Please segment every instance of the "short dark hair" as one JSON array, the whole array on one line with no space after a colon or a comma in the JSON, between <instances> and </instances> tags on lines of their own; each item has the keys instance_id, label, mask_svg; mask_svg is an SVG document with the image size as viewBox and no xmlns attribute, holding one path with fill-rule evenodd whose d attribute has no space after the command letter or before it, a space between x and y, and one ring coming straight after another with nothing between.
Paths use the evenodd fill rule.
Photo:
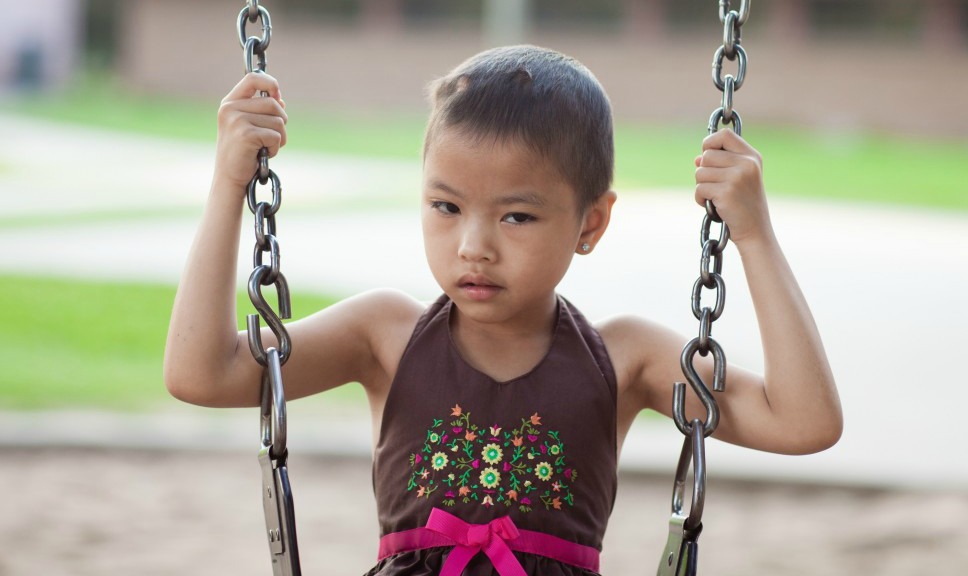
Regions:
<instances>
[{"instance_id":1,"label":"short dark hair","mask_svg":"<svg viewBox=\"0 0 968 576\"><path fill-rule=\"evenodd\" d=\"M610 103L600 83L586 67L576 60L553 50L527 45L491 49L478 54L461 63L446 76L431 83L428 88L432 109L425 136L424 155L438 131L445 128L455 128L476 138L519 141L554 164L563 178L578 194L579 208L583 211L611 187L614 168L614 146Z\"/></svg>"}]
</instances>

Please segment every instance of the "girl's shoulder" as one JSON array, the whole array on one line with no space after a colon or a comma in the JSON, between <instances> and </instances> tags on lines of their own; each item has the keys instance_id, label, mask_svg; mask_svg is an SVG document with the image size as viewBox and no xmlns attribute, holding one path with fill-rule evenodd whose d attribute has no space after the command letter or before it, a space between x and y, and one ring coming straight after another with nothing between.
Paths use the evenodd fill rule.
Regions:
<instances>
[{"instance_id":1,"label":"girl's shoulder","mask_svg":"<svg viewBox=\"0 0 968 576\"><path fill-rule=\"evenodd\" d=\"M427 308L426 304L399 290L387 288L366 291L355 298L359 300L352 305L359 315L360 324L367 333L374 357L385 373L388 385L395 372L418 321Z\"/></svg>"},{"instance_id":2,"label":"girl's shoulder","mask_svg":"<svg viewBox=\"0 0 968 576\"><path fill-rule=\"evenodd\" d=\"M670 329L658 323L642 317L626 314L611 317L595 322L594 326L601 336L611 356L619 357L613 359L621 359L626 356L632 356L636 358L647 358L653 351L657 351L681 340L681 336Z\"/></svg>"},{"instance_id":3,"label":"girl's shoulder","mask_svg":"<svg viewBox=\"0 0 968 576\"><path fill-rule=\"evenodd\" d=\"M382 288L367 291L341 302L347 307L347 312L355 316L357 325L367 332L370 340L376 344L383 343L400 348L400 354L408 341L417 322L428 306L398 289Z\"/></svg>"},{"instance_id":4,"label":"girl's shoulder","mask_svg":"<svg viewBox=\"0 0 968 576\"><path fill-rule=\"evenodd\" d=\"M668 377L669 366L677 366L684 338L672 330L658 323L641 317L630 315L619 315L595 323L595 327L601 336L615 370L618 383L620 397L623 393L637 396L642 403L647 404L651 386L660 383L664 385Z\"/></svg>"},{"instance_id":5,"label":"girl's shoulder","mask_svg":"<svg viewBox=\"0 0 968 576\"><path fill-rule=\"evenodd\" d=\"M370 289L344 301L350 303L362 313L384 318L391 321L414 317L414 323L428 305L419 301L401 290L390 288Z\"/></svg>"},{"instance_id":6,"label":"girl's shoulder","mask_svg":"<svg viewBox=\"0 0 968 576\"><path fill-rule=\"evenodd\" d=\"M392 289L375 289L358 294L334 304L308 320L305 331L307 335L306 342L310 349L329 351L325 356L335 355L350 365L350 373L344 375L360 382L366 387L381 388L388 385L394 374L415 326L427 306L401 291Z\"/></svg>"}]
</instances>

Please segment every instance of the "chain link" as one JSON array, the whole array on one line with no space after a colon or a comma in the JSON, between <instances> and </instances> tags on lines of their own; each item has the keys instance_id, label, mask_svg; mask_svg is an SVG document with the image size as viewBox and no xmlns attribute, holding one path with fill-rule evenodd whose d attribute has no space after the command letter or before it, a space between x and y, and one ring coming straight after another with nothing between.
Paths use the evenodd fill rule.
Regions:
<instances>
[{"instance_id":1,"label":"chain link","mask_svg":"<svg viewBox=\"0 0 968 576\"><path fill-rule=\"evenodd\" d=\"M721 317L725 307L725 283L722 277L723 253L729 242L729 229L719 216L711 202L707 201L700 237L701 254L699 278L694 282L691 298L691 306L694 317L700 322L699 335L687 344L681 358L681 367L691 386L703 402L707 412L703 427L705 436L712 434L718 421L718 406L693 365L695 352L704 357L713 351L714 371L714 391L722 391L725 384L725 356L720 346L711 336L713 323ZM745 80L748 61L744 48L740 45L742 26L748 19L750 11L750 0L742 0L738 11L731 9L731 0L719 0L719 17L724 26L722 45L715 51L712 64L714 85L722 92L722 105L711 114L708 129L710 134L719 130L721 125L730 125L737 134L741 134L742 122L739 114L733 107L734 93L739 90ZM675 383L677 392L674 413L677 426L685 436L691 433L690 425L684 414L684 383ZM723 60L737 61L737 75L723 74ZM714 307L703 304L703 290L714 291ZM717 238L713 238L713 223L721 225Z\"/></svg>"},{"instance_id":2,"label":"chain link","mask_svg":"<svg viewBox=\"0 0 968 576\"><path fill-rule=\"evenodd\" d=\"M284 365L288 359L291 348L290 337L281 320L290 318L290 298L287 281L281 271L279 242L276 234L277 226L275 216L281 205L281 183L276 173L269 168L268 150L262 147L258 154L258 169L249 182L246 195L248 208L255 217L255 244L253 252L253 269L249 283L249 294L253 304L279 341L280 363ZM240 11L237 20L237 30L244 57L246 73L264 73L266 69L266 52L271 40L271 20L268 10L258 4L258 0L248 0L245 7ZM256 315L254 326L256 330L249 329L249 344L257 361L266 367L266 350L262 344L258 329L260 323ZM261 287L275 285L279 304L279 313L274 312L262 294ZM259 185L270 185L271 199L267 202L258 200ZM262 36L247 36L247 24L262 23ZM269 264L263 263L266 252L269 256ZM261 97L267 96L266 92L260 92Z\"/></svg>"},{"instance_id":3,"label":"chain link","mask_svg":"<svg viewBox=\"0 0 968 576\"><path fill-rule=\"evenodd\" d=\"M263 7L259 6L257 1L253 1L245 8L240 12L237 25L237 29L241 46L245 48L249 38L255 38L258 42L257 49L259 53L264 53L268 47L271 40L271 19L268 11ZM248 36L246 32L247 22L254 23L261 19L262 22L263 34L261 38Z\"/></svg>"},{"instance_id":4,"label":"chain link","mask_svg":"<svg viewBox=\"0 0 968 576\"><path fill-rule=\"evenodd\" d=\"M686 383L676 382L673 389L673 421L685 437L675 480L668 540L657 571L658 576L696 576L698 560L698 538L702 528L702 513L705 494L705 456L703 439L713 433L719 425L720 412L716 400L695 366L696 354L705 357L712 353L713 367L712 391L724 392L726 375L726 357L722 347L711 335L713 323L722 315L725 305L725 283L722 277L723 254L729 242L730 234L711 201L707 201L700 237L701 255L699 278L694 282L691 298L692 311L699 324L699 335L686 344L680 356L680 365L686 380L705 408L707 418L688 420L685 413ZM739 135L742 131L742 119L733 106L734 95L742 86L746 77L748 62L747 54L741 45L742 27L749 18L751 0L741 0L739 10L732 9L730 0L719 0L719 17L724 26L721 46L715 51L712 66L713 84L723 93L721 104L709 118L708 133L716 133L722 125L728 125ZM688 517L682 512L683 496L691 458L693 471L693 496ZM715 306L703 305L703 289L715 291ZM724 60L736 61L737 74L723 74ZM717 238L713 235L713 223L721 225Z\"/></svg>"},{"instance_id":5,"label":"chain link","mask_svg":"<svg viewBox=\"0 0 968 576\"><path fill-rule=\"evenodd\" d=\"M281 183L276 173L269 168L268 148L261 148L257 155L258 166L246 189L246 202L254 218L253 269L248 282L248 295L258 314L247 315L248 344L254 359L263 366L260 431L261 443L259 458L262 469L262 499L273 572L274 576L297 576L301 574L296 536L294 510L287 466L287 445L286 407L281 368L291 355L291 339L282 321L291 317L290 294L287 281L281 270L276 216L281 206ZM257 0L247 0L237 19L238 38L243 51L245 73L264 73L266 69L266 52L271 40L271 21L269 13ZM261 320L265 322L278 341L277 347L264 347L261 335ZM277 295L278 313L266 300L262 289L267 286L273 286ZM261 20L262 36L248 36L246 27ZM270 201L259 200L259 187L268 185L271 193ZM267 92L260 91L258 96L267 97ZM268 252L269 264L263 262Z\"/></svg>"},{"instance_id":6,"label":"chain link","mask_svg":"<svg viewBox=\"0 0 968 576\"><path fill-rule=\"evenodd\" d=\"M748 64L748 56L741 45L742 27L749 18L751 0L742 0L738 11L731 9L731 0L719 0L719 17L724 26L722 44L715 52L712 64L712 76L714 84L723 93L722 105L713 112L710 118L708 128L710 134L719 130L721 124L730 126L739 135L742 131L742 122L738 113L733 108L733 97L735 92L740 90L745 80ZM736 61L736 75L730 74L723 75L724 60Z\"/></svg>"}]
</instances>

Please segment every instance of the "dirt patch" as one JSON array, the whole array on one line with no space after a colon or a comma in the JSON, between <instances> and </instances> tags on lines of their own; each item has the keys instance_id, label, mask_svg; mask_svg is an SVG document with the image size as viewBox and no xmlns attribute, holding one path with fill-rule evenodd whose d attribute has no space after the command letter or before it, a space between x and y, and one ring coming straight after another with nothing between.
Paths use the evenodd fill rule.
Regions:
<instances>
[{"instance_id":1,"label":"dirt patch","mask_svg":"<svg viewBox=\"0 0 968 576\"><path fill-rule=\"evenodd\" d=\"M0 525L0 576L137 574L142 576L182 574L271 575L262 524L258 466L254 455L243 453L182 453L161 451L29 450L1 450L0 485L5 488ZM734 576L755 574L844 576L865 573L887 576L933 573L964 574L968 572L968 493L905 492L733 482L712 479L708 491L704 532L700 540L700 574ZM378 536L368 462L354 459L324 459L302 456L290 462L304 574L363 574L374 561ZM671 479L624 474L605 545L603 574L616 575L653 574L665 541Z\"/></svg>"}]
</instances>

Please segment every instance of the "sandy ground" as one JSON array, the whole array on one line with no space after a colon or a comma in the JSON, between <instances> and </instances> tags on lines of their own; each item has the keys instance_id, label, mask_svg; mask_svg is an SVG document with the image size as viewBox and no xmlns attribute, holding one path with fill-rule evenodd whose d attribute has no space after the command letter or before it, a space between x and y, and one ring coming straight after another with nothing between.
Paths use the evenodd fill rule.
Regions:
<instances>
[{"instance_id":1,"label":"sandy ground","mask_svg":"<svg viewBox=\"0 0 968 576\"><path fill-rule=\"evenodd\" d=\"M6 489L0 521L0 576L137 574L142 575L203 574L270 575L267 546L263 540L258 467L254 455L241 452L194 452L56 449L0 449L0 485ZM725 481L712 478L708 491L704 532L700 539L700 574L722 576L768 574L775 576L875 574L879 575L968 574L968 493L893 491ZM303 457L290 462L304 574L362 574L374 561L377 533L368 462L362 459ZM625 473L605 544L602 573L618 575L652 574L664 545L671 479Z\"/></svg>"}]
</instances>

